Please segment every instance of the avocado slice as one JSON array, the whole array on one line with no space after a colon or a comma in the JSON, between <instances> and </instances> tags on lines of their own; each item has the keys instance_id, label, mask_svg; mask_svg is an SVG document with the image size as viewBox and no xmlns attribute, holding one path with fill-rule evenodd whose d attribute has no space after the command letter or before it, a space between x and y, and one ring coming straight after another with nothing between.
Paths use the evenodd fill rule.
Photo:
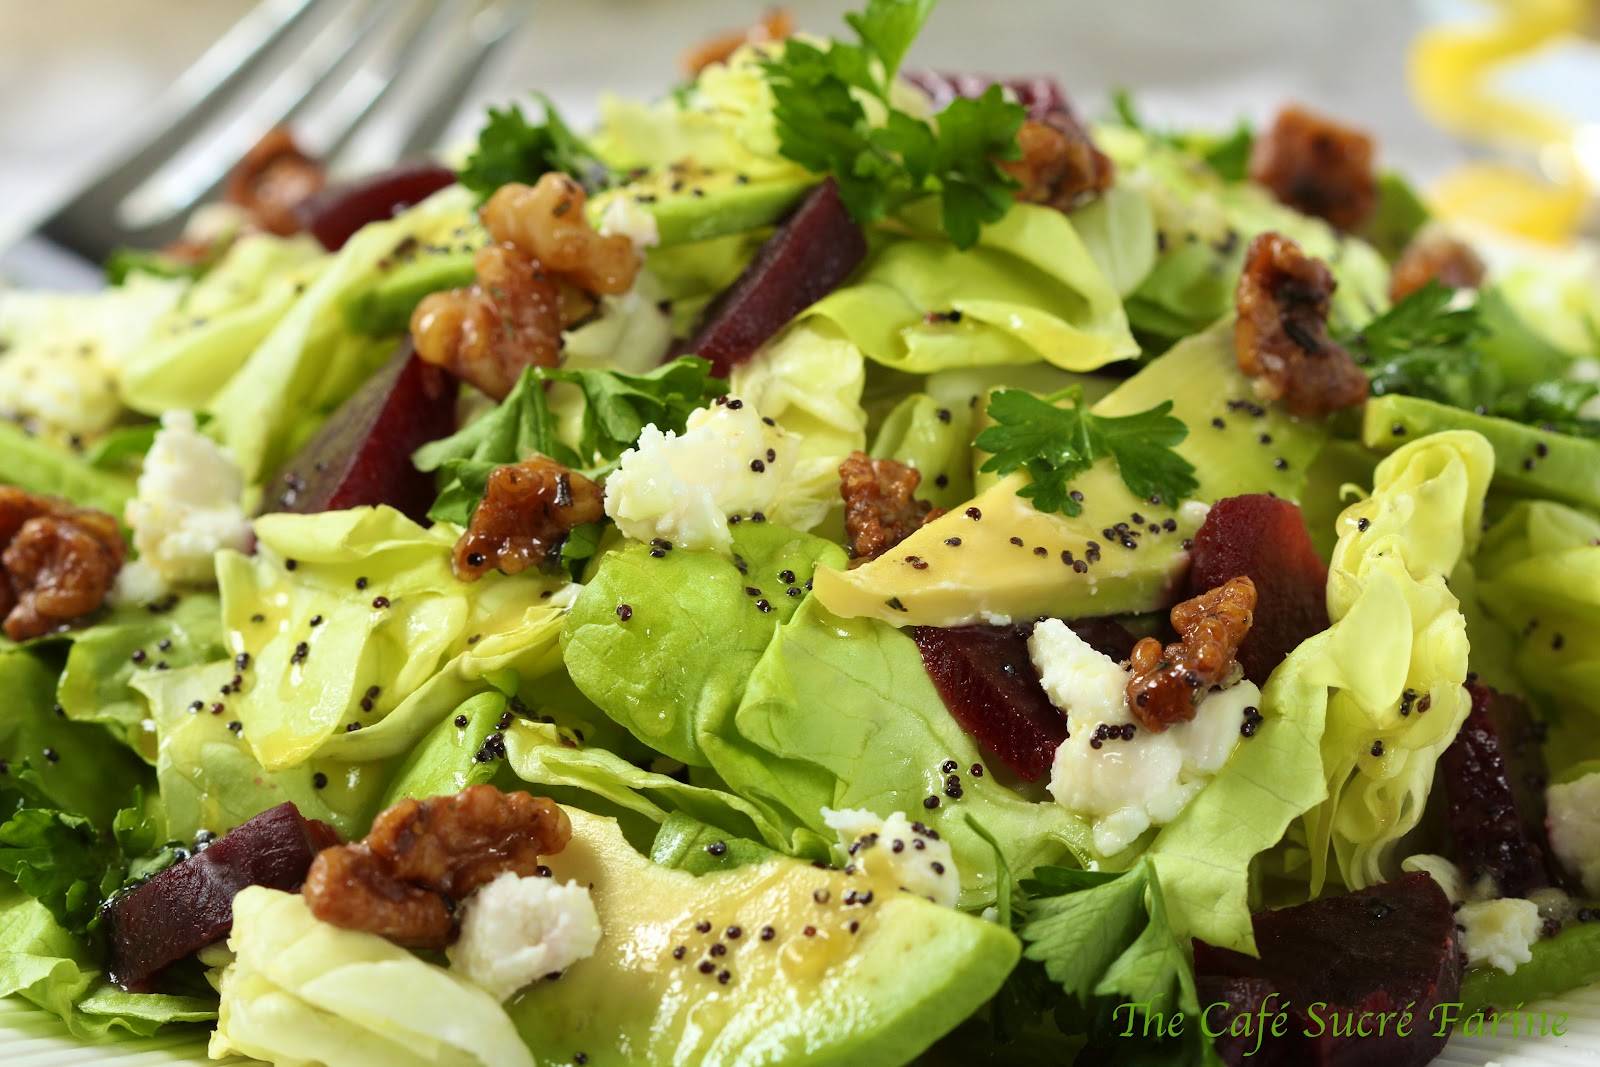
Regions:
<instances>
[{"instance_id":1,"label":"avocado slice","mask_svg":"<svg viewBox=\"0 0 1600 1067\"><path fill-rule=\"evenodd\" d=\"M1204 510L1187 503L1174 509L1138 499L1126 488L1114 463L1106 458L1078 477L1072 487L1083 494L1083 512L1076 517L1041 512L1018 494L1028 476L1019 470L921 529L884 556L850 571L819 569L813 579L817 599L835 615L877 617L896 625L954 626L993 618L1078 617L1154 611L1170 604L1187 559L1185 544L1203 520ZM1096 415L1124 415L1143 411L1169 398L1191 432L1176 449L1194 465L1199 484L1193 498L1206 503L1237 494L1268 492L1296 501L1327 433L1320 423L1304 422L1257 402L1248 379L1237 369L1229 320L1174 346L1093 406Z\"/></svg>"},{"instance_id":2,"label":"avocado slice","mask_svg":"<svg viewBox=\"0 0 1600 1067\"><path fill-rule=\"evenodd\" d=\"M536 983L506 1008L542 1065L587 1063L589 1067L697 1064L900 1064L910 1060L986 1002L1000 987L1019 957L1020 943L1007 929L902 891L895 885L785 857L699 876L654 864L631 848L615 821L567 807L574 833L566 849L546 861L557 879L591 886L603 933L596 955L575 963L556 980ZM873 894L866 903L844 903L851 891Z\"/></svg>"},{"instance_id":3,"label":"avocado slice","mask_svg":"<svg viewBox=\"0 0 1600 1067\"><path fill-rule=\"evenodd\" d=\"M811 177L747 180L743 176L712 170L680 168L637 179L591 198L588 210L590 219L597 225L609 203L620 198L632 198L655 217L661 248L758 230L778 224L817 179Z\"/></svg>"},{"instance_id":4,"label":"avocado slice","mask_svg":"<svg viewBox=\"0 0 1600 1067\"><path fill-rule=\"evenodd\" d=\"M1394 394L1371 398L1366 405L1361 438L1367 447L1387 453L1417 438L1445 430L1472 430L1486 437L1496 456L1494 478L1496 487L1540 496L1590 508L1600 507L1600 442L1526 425L1502 418L1478 414L1420 398Z\"/></svg>"},{"instance_id":5,"label":"avocado slice","mask_svg":"<svg viewBox=\"0 0 1600 1067\"><path fill-rule=\"evenodd\" d=\"M352 332L368 336L385 336L403 333L408 329L413 311L425 296L435 292L468 286L475 281L474 251L449 250L441 252L426 252L379 275L371 283L356 290L346 297L341 308L347 326Z\"/></svg>"}]
</instances>

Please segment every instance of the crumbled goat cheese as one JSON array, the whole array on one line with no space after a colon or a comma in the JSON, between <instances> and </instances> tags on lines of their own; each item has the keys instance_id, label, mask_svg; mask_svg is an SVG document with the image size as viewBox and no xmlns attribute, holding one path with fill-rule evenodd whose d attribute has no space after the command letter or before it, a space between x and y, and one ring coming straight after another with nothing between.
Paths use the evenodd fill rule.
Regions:
<instances>
[{"instance_id":1,"label":"crumbled goat cheese","mask_svg":"<svg viewBox=\"0 0 1600 1067\"><path fill-rule=\"evenodd\" d=\"M1091 647L1060 620L1047 619L1037 625L1029 642L1030 657L1052 702L1067 715L1069 736L1056 750L1049 789L1058 803L1093 820L1094 846L1101 855L1117 854L1150 827L1170 822L1224 765L1240 742L1244 708L1260 704L1260 691L1246 680L1226 689L1212 692L1197 710L1195 718L1157 733L1137 727L1126 706L1127 670ZM1101 726L1120 730L1117 737L1095 741ZM1132 738L1122 738L1130 726Z\"/></svg>"},{"instance_id":2,"label":"crumbled goat cheese","mask_svg":"<svg viewBox=\"0 0 1600 1067\"><path fill-rule=\"evenodd\" d=\"M602 213L597 231L603 238L622 234L630 239L641 256L649 249L660 245L659 229L654 215L629 196L618 196L608 204Z\"/></svg>"},{"instance_id":3,"label":"crumbled goat cheese","mask_svg":"<svg viewBox=\"0 0 1600 1067\"><path fill-rule=\"evenodd\" d=\"M617 469L607 481L605 509L625 536L643 541L661 537L682 548L728 550L731 540L728 517L768 512L780 496L795 459L794 445L779 427L765 423L753 406L733 398L690 413L683 435L646 425L637 447L623 452Z\"/></svg>"},{"instance_id":4,"label":"crumbled goat cheese","mask_svg":"<svg viewBox=\"0 0 1600 1067\"><path fill-rule=\"evenodd\" d=\"M534 981L563 970L594 953L602 934L599 919L588 888L573 881L563 885L550 878L517 876L514 872L505 872L467 898L458 940L448 949L450 967L503 1002Z\"/></svg>"},{"instance_id":5,"label":"crumbled goat cheese","mask_svg":"<svg viewBox=\"0 0 1600 1067\"><path fill-rule=\"evenodd\" d=\"M1556 855L1566 869L1581 879L1585 892L1591 896L1600 895L1600 773L1591 773L1571 782L1550 786L1547 792L1547 821L1550 843Z\"/></svg>"},{"instance_id":6,"label":"crumbled goat cheese","mask_svg":"<svg viewBox=\"0 0 1600 1067\"><path fill-rule=\"evenodd\" d=\"M225 449L197 431L194 414L182 411L166 413L144 462L135 498L127 504L125 518L134 531L134 544L141 562L166 584L208 583L214 580L213 555L222 548L244 549L251 526L241 504L244 477Z\"/></svg>"},{"instance_id":7,"label":"crumbled goat cheese","mask_svg":"<svg viewBox=\"0 0 1600 1067\"><path fill-rule=\"evenodd\" d=\"M896 811L885 820L863 809L834 810L824 807L821 813L827 825L837 833L851 863L867 874L892 878L902 888L942 905L953 907L959 895L960 878L949 843L933 831L908 819L904 813Z\"/></svg>"},{"instance_id":8,"label":"crumbled goat cheese","mask_svg":"<svg viewBox=\"0 0 1600 1067\"><path fill-rule=\"evenodd\" d=\"M1514 973L1518 965L1531 960L1531 945L1539 938L1543 924L1538 907L1533 901L1517 898L1464 903L1456 912L1456 921L1464 930L1461 937L1462 949L1467 957L1469 966L1492 965L1509 974Z\"/></svg>"}]
</instances>

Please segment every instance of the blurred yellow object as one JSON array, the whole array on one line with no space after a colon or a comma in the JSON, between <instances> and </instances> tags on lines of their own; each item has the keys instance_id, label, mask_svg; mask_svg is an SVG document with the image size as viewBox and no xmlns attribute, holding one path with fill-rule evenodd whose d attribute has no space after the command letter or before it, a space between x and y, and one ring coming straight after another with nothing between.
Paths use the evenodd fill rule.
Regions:
<instances>
[{"instance_id":1,"label":"blurred yellow object","mask_svg":"<svg viewBox=\"0 0 1600 1067\"><path fill-rule=\"evenodd\" d=\"M1560 41L1592 31L1600 5L1596 0L1485 0L1493 16L1481 25L1442 25L1423 30L1411 48L1409 78L1414 99L1425 115L1467 142L1502 153L1538 160L1542 174L1504 162L1473 162L1446 176L1429 197L1430 205L1441 217L1470 220L1536 240L1555 242L1568 240L1581 228L1591 192L1573 146L1577 124L1554 108L1510 97L1496 82L1506 67Z\"/></svg>"}]
</instances>

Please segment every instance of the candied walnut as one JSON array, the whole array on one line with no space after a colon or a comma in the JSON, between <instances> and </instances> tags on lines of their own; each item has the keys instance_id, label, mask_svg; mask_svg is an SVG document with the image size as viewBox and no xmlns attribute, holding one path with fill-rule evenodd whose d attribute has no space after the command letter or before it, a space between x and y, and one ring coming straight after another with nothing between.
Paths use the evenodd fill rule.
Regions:
<instances>
[{"instance_id":1,"label":"candied walnut","mask_svg":"<svg viewBox=\"0 0 1600 1067\"><path fill-rule=\"evenodd\" d=\"M1431 280L1449 289L1475 289L1483 282L1486 266L1469 245L1438 231L1423 231L1408 244L1394 266L1389 289L1390 300L1397 302L1421 289Z\"/></svg>"},{"instance_id":2,"label":"candied walnut","mask_svg":"<svg viewBox=\"0 0 1600 1067\"><path fill-rule=\"evenodd\" d=\"M1092 142L1087 132L1069 111L1055 110L1042 120L1026 120L1019 133L1020 159L1002 162L1002 169L1021 184L1015 196L1018 201L1042 204L1068 213L1102 193L1110 186L1114 177L1113 164Z\"/></svg>"},{"instance_id":3,"label":"candied walnut","mask_svg":"<svg viewBox=\"0 0 1600 1067\"><path fill-rule=\"evenodd\" d=\"M471 287L429 294L415 308L410 326L416 352L424 361L440 367L498 400L509 394L528 366L555 366L561 358L562 300L554 281L525 253L504 244L482 248L473 260L478 279Z\"/></svg>"},{"instance_id":4,"label":"candied walnut","mask_svg":"<svg viewBox=\"0 0 1600 1067\"><path fill-rule=\"evenodd\" d=\"M1240 369L1255 380L1255 389L1265 400L1284 400L1290 412L1298 417L1322 417L1337 409L1363 404L1368 392L1368 380L1347 351L1329 338L1326 323L1336 282L1325 263L1305 255L1294 241L1272 231L1259 234L1249 246L1235 296L1237 315L1234 330L1235 351Z\"/></svg>"},{"instance_id":5,"label":"candied walnut","mask_svg":"<svg viewBox=\"0 0 1600 1067\"><path fill-rule=\"evenodd\" d=\"M1252 579L1241 576L1194 598L1175 605L1169 617L1181 640L1163 647L1158 639L1146 636L1135 645L1130 660L1131 675L1126 690L1131 713L1144 729L1160 733L1174 723L1191 720L1210 689L1224 683L1236 668L1236 651L1251 627L1257 595Z\"/></svg>"},{"instance_id":6,"label":"candied walnut","mask_svg":"<svg viewBox=\"0 0 1600 1067\"><path fill-rule=\"evenodd\" d=\"M14 487L0 485L0 613L4 614L4 631L12 641L21 641L69 627L100 609L109 594L126 556L126 547L115 519L104 512L78 507L65 500L32 495Z\"/></svg>"},{"instance_id":7,"label":"candied walnut","mask_svg":"<svg viewBox=\"0 0 1600 1067\"><path fill-rule=\"evenodd\" d=\"M517 463L499 467L491 473L484 498L475 511L465 534L458 540L454 553L454 571L460 579L472 581L493 568L511 575L547 563L559 550L570 531L580 524L599 521L604 514L602 489L597 483L541 455Z\"/></svg>"},{"instance_id":8,"label":"candied walnut","mask_svg":"<svg viewBox=\"0 0 1600 1067\"><path fill-rule=\"evenodd\" d=\"M1359 231L1370 218L1377 204L1377 184L1373 165L1374 145L1367 135L1292 104L1280 111L1271 129L1254 141L1249 163L1249 177L1269 189L1280 202L1298 211L1321 218L1344 232Z\"/></svg>"},{"instance_id":9,"label":"candied walnut","mask_svg":"<svg viewBox=\"0 0 1600 1067\"><path fill-rule=\"evenodd\" d=\"M725 62L741 47L747 44L760 45L788 39L796 29L791 14L784 8L771 8L756 25L740 30L735 30L717 34L700 42L685 53L681 63L690 76L696 76L708 66Z\"/></svg>"},{"instance_id":10,"label":"candied walnut","mask_svg":"<svg viewBox=\"0 0 1600 1067\"><path fill-rule=\"evenodd\" d=\"M522 792L504 793L490 785L474 785L453 796L403 800L378 815L368 835L359 842L322 850L312 863L302 891L315 917L343 928L375 933L408 948L442 948L455 937L454 903L507 870L525 878L537 874L540 857L560 853L572 835L567 814L552 801Z\"/></svg>"},{"instance_id":11,"label":"candied walnut","mask_svg":"<svg viewBox=\"0 0 1600 1067\"><path fill-rule=\"evenodd\" d=\"M633 242L625 235L600 236L589 224L585 211L587 196L582 186L564 173L552 172L543 175L534 186L514 182L498 188L481 210L481 217L486 230L495 241L512 245L536 261L559 280L592 294L622 295L632 287L641 263Z\"/></svg>"},{"instance_id":12,"label":"candied walnut","mask_svg":"<svg viewBox=\"0 0 1600 1067\"><path fill-rule=\"evenodd\" d=\"M225 189L226 199L246 209L260 228L281 237L300 232L301 226L294 209L308 197L324 187L325 176L322 164L299 149L287 128L279 126L270 131L250 149L229 175Z\"/></svg>"},{"instance_id":13,"label":"candied walnut","mask_svg":"<svg viewBox=\"0 0 1600 1067\"><path fill-rule=\"evenodd\" d=\"M474 261L477 281L470 287L429 294L415 308L410 324L415 347L422 360L443 368L495 398L504 400L528 366L555 366L560 360L563 332L595 312L595 294L621 294L631 289L641 262L632 242L625 236L600 237L590 226L585 215L586 194L580 185L564 175L549 172L534 186L512 183L497 189L480 213L494 244L479 251Z\"/></svg>"},{"instance_id":14,"label":"candied walnut","mask_svg":"<svg viewBox=\"0 0 1600 1067\"><path fill-rule=\"evenodd\" d=\"M840 465L841 492L845 502L845 525L849 537L852 560L860 562L875 559L895 546L924 524L944 513L926 501L918 501L912 496L922 477L917 470L893 460L873 459L858 450Z\"/></svg>"}]
</instances>

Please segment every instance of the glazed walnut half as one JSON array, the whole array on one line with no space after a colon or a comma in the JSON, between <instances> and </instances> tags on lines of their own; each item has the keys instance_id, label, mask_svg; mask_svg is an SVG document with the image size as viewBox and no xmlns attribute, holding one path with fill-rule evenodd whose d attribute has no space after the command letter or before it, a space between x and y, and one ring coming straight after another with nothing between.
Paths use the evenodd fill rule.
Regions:
<instances>
[{"instance_id":1,"label":"glazed walnut half","mask_svg":"<svg viewBox=\"0 0 1600 1067\"><path fill-rule=\"evenodd\" d=\"M1331 339L1326 325L1336 281L1323 261L1306 256L1295 242L1272 231L1258 235L1249 246L1235 296L1237 316L1234 328L1234 344L1239 368L1255 380L1256 392L1269 401L1283 400L1291 413L1300 417L1318 418L1345 407L1363 404L1368 392L1368 380L1347 351Z\"/></svg>"},{"instance_id":2,"label":"glazed walnut half","mask_svg":"<svg viewBox=\"0 0 1600 1067\"><path fill-rule=\"evenodd\" d=\"M597 483L541 455L517 463L499 467L491 473L484 498L473 514L468 529L458 541L454 553L454 571L460 579L472 581L493 568L509 574L544 565L559 550L574 526L599 521L604 516L603 491Z\"/></svg>"},{"instance_id":3,"label":"glazed walnut half","mask_svg":"<svg viewBox=\"0 0 1600 1067\"><path fill-rule=\"evenodd\" d=\"M872 458L860 451L851 454L840 466L841 491L845 504L845 523L853 562L866 562L888 551L916 530L942 513L928 502L916 500L913 495L922 478L918 470L893 460Z\"/></svg>"},{"instance_id":4,"label":"glazed walnut half","mask_svg":"<svg viewBox=\"0 0 1600 1067\"><path fill-rule=\"evenodd\" d=\"M115 519L104 512L78 507L62 499L32 495L14 487L0 485L0 615L4 615L4 632L12 641L21 641L67 628L99 610L110 592L126 556L126 547Z\"/></svg>"},{"instance_id":5,"label":"glazed walnut half","mask_svg":"<svg viewBox=\"0 0 1600 1067\"><path fill-rule=\"evenodd\" d=\"M301 202L324 187L325 176L322 164L301 150L286 127L279 126L272 129L250 149L229 175L225 189L226 199L248 211L254 224L261 229L279 236L290 236L300 231L301 225L294 211Z\"/></svg>"},{"instance_id":6,"label":"glazed walnut half","mask_svg":"<svg viewBox=\"0 0 1600 1067\"><path fill-rule=\"evenodd\" d=\"M1432 280L1449 289L1475 289L1483 282L1487 267L1470 246L1442 232L1426 230L1408 243L1394 266L1389 289L1390 300L1397 302L1423 288Z\"/></svg>"},{"instance_id":7,"label":"glazed walnut half","mask_svg":"<svg viewBox=\"0 0 1600 1067\"><path fill-rule=\"evenodd\" d=\"M1251 578L1241 576L1171 608L1170 620L1181 639L1164 647L1155 637L1145 637L1135 645L1130 658L1131 676L1125 688L1131 713L1143 728L1157 733L1176 723L1193 719L1199 706L1212 687L1224 684L1237 667L1236 654L1252 623L1258 593Z\"/></svg>"},{"instance_id":8,"label":"glazed walnut half","mask_svg":"<svg viewBox=\"0 0 1600 1067\"><path fill-rule=\"evenodd\" d=\"M725 62L741 47L748 44L759 45L785 40L795 32L793 16L784 8L772 8L767 11L759 22L747 28L716 34L700 42L687 51L682 58L682 66L691 77L699 75L706 67Z\"/></svg>"},{"instance_id":9,"label":"glazed walnut half","mask_svg":"<svg viewBox=\"0 0 1600 1067\"><path fill-rule=\"evenodd\" d=\"M1377 205L1377 182L1373 164L1374 148L1372 140L1365 134L1292 104L1280 111L1272 127L1254 142L1249 163L1249 178L1269 189L1281 203L1305 214L1320 217L1344 232L1359 231L1371 217Z\"/></svg>"},{"instance_id":10,"label":"glazed walnut half","mask_svg":"<svg viewBox=\"0 0 1600 1067\"><path fill-rule=\"evenodd\" d=\"M1020 159L1000 163L1001 168L1021 184L1015 195L1018 201L1046 205L1068 213L1109 189L1114 177L1114 165L1092 142L1087 132L1070 112L1059 110L1050 113L1044 120L1027 119L1019 131Z\"/></svg>"},{"instance_id":11,"label":"glazed walnut half","mask_svg":"<svg viewBox=\"0 0 1600 1067\"><path fill-rule=\"evenodd\" d=\"M483 223L493 242L475 257L476 282L470 287L431 294L420 301L411 318L411 331L419 357L445 369L497 399L504 399L529 366L554 366L560 361L562 331L593 313L596 296L625 294L632 286L641 262L632 241L623 235L599 236L586 220L586 191L568 176L551 171L532 186L514 183L499 188L480 211Z\"/></svg>"},{"instance_id":12,"label":"glazed walnut half","mask_svg":"<svg viewBox=\"0 0 1600 1067\"><path fill-rule=\"evenodd\" d=\"M407 948L438 948L446 947L455 937L454 904L507 870L525 878L539 873L540 857L560 853L571 837L571 824L565 812L551 800L519 792L506 793L487 784L472 786L455 795L419 801L408 798L381 813L362 841L323 850L313 861L302 890L311 911L319 919L343 928L375 933Z\"/></svg>"}]
</instances>

